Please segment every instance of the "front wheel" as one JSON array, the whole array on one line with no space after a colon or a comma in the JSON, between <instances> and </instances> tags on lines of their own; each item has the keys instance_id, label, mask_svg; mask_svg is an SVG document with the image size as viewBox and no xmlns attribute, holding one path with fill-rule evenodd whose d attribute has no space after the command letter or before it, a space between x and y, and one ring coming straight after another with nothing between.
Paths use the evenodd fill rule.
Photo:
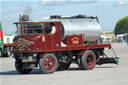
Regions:
<instances>
[{"instance_id":1,"label":"front wheel","mask_svg":"<svg viewBox=\"0 0 128 85\"><path fill-rule=\"evenodd\" d=\"M96 63L96 57L95 53L91 50L87 50L81 58L82 69L83 68L85 70L91 70L95 67Z\"/></svg>"},{"instance_id":2,"label":"front wheel","mask_svg":"<svg viewBox=\"0 0 128 85\"><path fill-rule=\"evenodd\" d=\"M15 63L15 67L18 73L19 72L21 74L27 74L31 72L32 70L33 69L28 69L23 67L24 64L19 60L16 60Z\"/></svg>"},{"instance_id":3,"label":"front wheel","mask_svg":"<svg viewBox=\"0 0 128 85\"><path fill-rule=\"evenodd\" d=\"M58 67L58 61L55 55L53 54L46 54L46 56L45 54L43 58L40 58L39 63L40 69L43 74L47 74L52 73L56 71Z\"/></svg>"}]
</instances>

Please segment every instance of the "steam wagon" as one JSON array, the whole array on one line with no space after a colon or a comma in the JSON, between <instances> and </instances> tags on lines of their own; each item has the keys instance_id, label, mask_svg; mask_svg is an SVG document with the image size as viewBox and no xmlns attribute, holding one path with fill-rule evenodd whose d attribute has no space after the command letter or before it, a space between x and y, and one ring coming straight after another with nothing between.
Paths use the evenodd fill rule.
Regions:
<instances>
[{"instance_id":1,"label":"steam wagon","mask_svg":"<svg viewBox=\"0 0 128 85\"><path fill-rule=\"evenodd\" d=\"M33 69L39 66L41 71L43 74L47 74L55 72L57 70L65 70L69 68L71 63L73 63L78 64L79 68L83 70L92 70L95 66L97 64L99 65L107 63L113 63L118 64L118 57L107 57L105 53L104 54L104 49L107 48L111 49L111 44L104 44L98 43L98 38L99 38L101 34L101 30L99 22L97 17L89 17L80 15L71 17L52 16L48 19L44 19L41 21L29 21L29 16L25 15L24 14L21 18L20 16L20 21L18 22L13 23L16 24L18 30L20 31L18 36L15 37L13 42L13 52L15 60L15 67L18 72L22 74L26 74L30 73Z\"/></svg>"}]
</instances>

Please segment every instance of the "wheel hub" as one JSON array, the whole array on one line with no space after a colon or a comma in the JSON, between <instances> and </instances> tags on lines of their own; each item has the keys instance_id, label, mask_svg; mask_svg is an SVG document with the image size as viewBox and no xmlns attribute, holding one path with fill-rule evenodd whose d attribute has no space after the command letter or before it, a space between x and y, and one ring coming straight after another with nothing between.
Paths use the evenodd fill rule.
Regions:
<instances>
[{"instance_id":1,"label":"wheel hub","mask_svg":"<svg viewBox=\"0 0 128 85\"><path fill-rule=\"evenodd\" d=\"M49 66L52 66L52 62L50 60L48 63Z\"/></svg>"},{"instance_id":2,"label":"wheel hub","mask_svg":"<svg viewBox=\"0 0 128 85\"><path fill-rule=\"evenodd\" d=\"M45 65L46 70L51 70L55 67L55 63L54 58L50 57L47 57L44 62L44 67Z\"/></svg>"},{"instance_id":3,"label":"wheel hub","mask_svg":"<svg viewBox=\"0 0 128 85\"><path fill-rule=\"evenodd\" d=\"M87 60L88 67L92 67L94 63L94 56L92 55L88 55Z\"/></svg>"}]
</instances>

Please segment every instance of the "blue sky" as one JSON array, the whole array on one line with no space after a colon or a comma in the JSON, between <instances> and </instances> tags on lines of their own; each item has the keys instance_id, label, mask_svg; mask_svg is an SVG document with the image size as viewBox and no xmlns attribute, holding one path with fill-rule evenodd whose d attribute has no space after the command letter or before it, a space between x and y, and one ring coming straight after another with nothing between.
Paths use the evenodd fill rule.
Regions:
<instances>
[{"instance_id":1,"label":"blue sky","mask_svg":"<svg viewBox=\"0 0 128 85\"><path fill-rule=\"evenodd\" d=\"M15 31L16 29L15 25L13 25L13 21L14 22L18 21L19 17L19 14L23 15L24 14L28 14L33 21L36 21L41 20L42 17L47 17L51 15L56 15L71 16L79 14L84 14L88 16L98 16L99 18L100 23L103 31L113 31L117 21L121 18L128 16L128 0L0 0L0 20L2 23L3 28L3 32L9 34Z\"/></svg>"}]
</instances>

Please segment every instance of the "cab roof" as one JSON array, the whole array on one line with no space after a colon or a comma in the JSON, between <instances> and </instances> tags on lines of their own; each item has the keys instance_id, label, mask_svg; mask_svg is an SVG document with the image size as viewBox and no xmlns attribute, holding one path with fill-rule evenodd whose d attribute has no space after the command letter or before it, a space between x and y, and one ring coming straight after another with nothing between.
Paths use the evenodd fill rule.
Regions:
<instances>
[{"instance_id":1,"label":"cab roof","mask_svg":"<svg viewBox=\"0 0 128 85\"><path fill-rule=\"evenodd\" d=\"M21 24L22 23L24 24L27 23L25 24L36 23L34 24L39 23L50 23L61 22L59 21L23 21L19 22L14 22L14 24Z\"/></svg>"}]
</instances>

